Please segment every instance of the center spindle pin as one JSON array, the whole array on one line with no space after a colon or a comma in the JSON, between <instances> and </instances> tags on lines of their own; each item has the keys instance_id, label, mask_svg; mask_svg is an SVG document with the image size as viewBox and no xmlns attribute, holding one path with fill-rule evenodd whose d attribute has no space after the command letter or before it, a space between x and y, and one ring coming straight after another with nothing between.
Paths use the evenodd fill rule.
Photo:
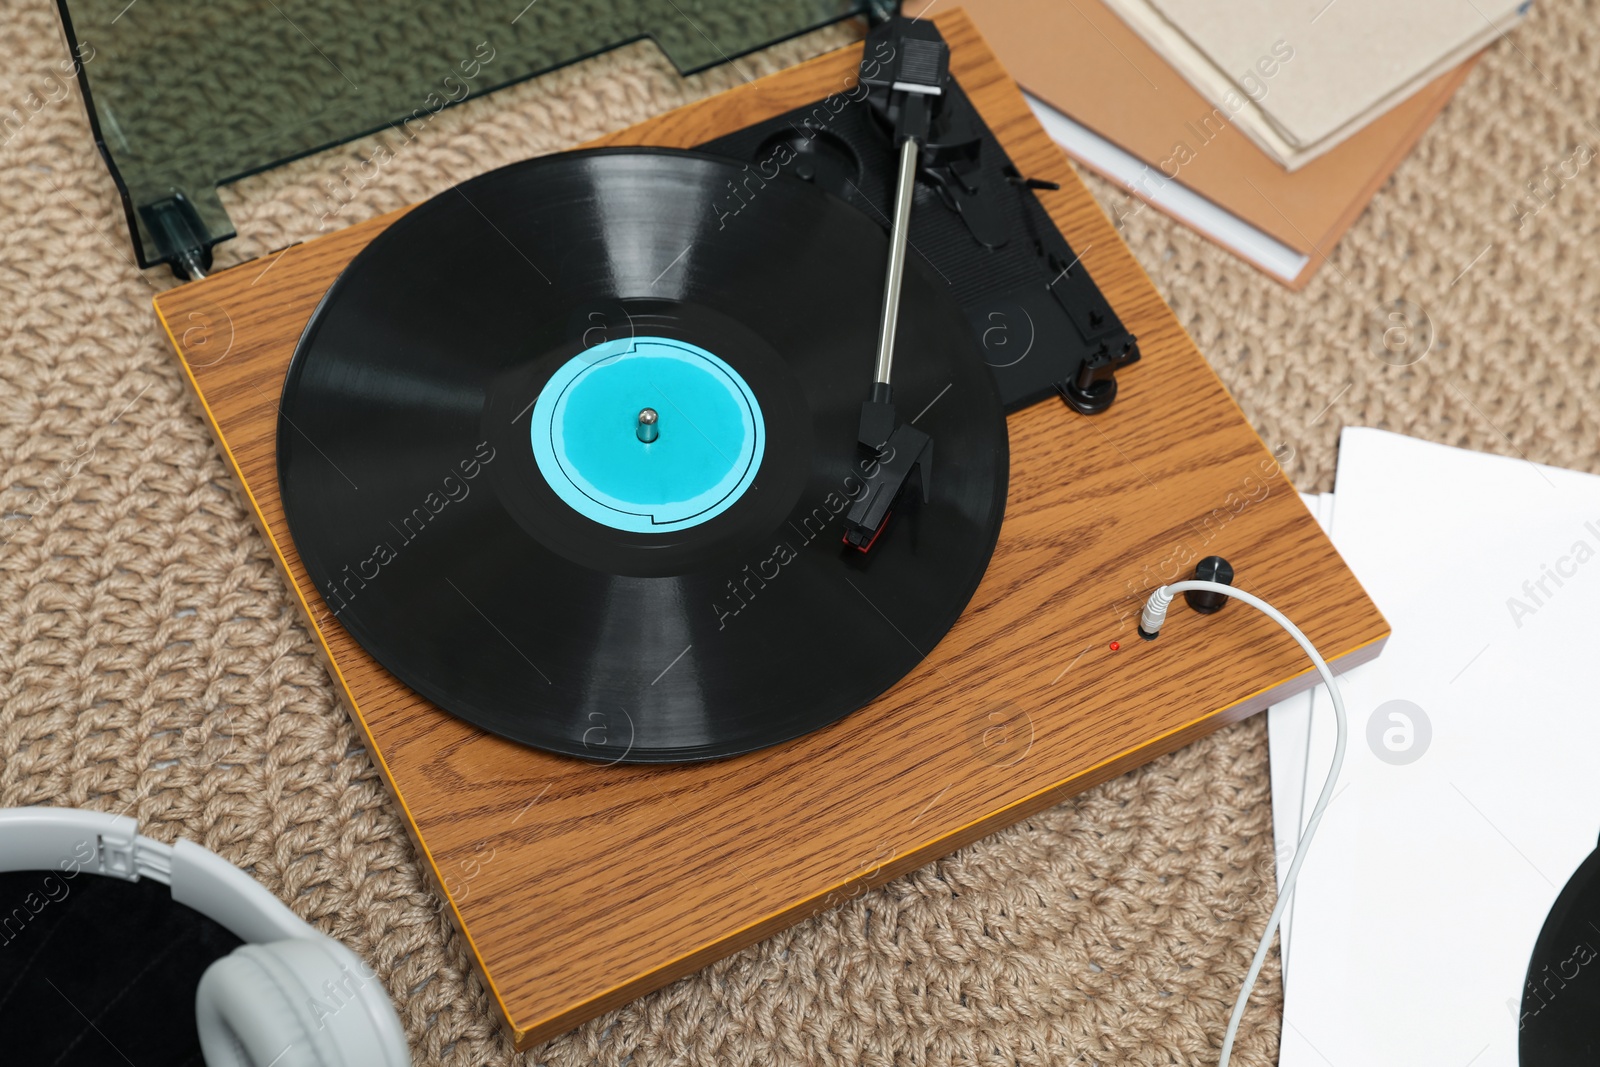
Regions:
<instances>
[{"instance_id":1,"label":"center spindle pin","mask_svg":"<svg viewBox=\"0 0 1600 1067\"><path fill-rule=\"evenodd\" d=\"M659 437L658 414L654 409L647 407L639 412L637 419L637 436L640 441L647 444L654 442Z\"/></svg>"}]
</instances>

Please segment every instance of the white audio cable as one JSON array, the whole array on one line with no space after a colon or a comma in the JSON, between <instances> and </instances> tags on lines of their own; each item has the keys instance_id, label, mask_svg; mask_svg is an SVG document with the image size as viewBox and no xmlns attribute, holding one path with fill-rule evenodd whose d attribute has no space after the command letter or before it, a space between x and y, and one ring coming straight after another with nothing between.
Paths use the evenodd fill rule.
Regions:
<instances>
[{"instance_id":1,"label":"white audio cable","mask_svg":"<svg viewBox=\"0 0 1600 1067\"><path fill-rule=\"evenodd\" d=\"M1332 700L1337 732L1333 758L1325 783L1297 844L1294 857L1236 1002L1224 1038L1218 1067L1227 1067L1243 1014L1284 910L1292 896L1302 863L1325 810L1331 799L1345 756L1347 737L1347 718L1341 694L1330 669L1308 638L1282 613L1258 597L1229 585L1201 580L1187 580L1160 587L1149 597L1141 614L1139 630L1141 636L1151 641L1158 635L1175 594L1193 590L1221 594L1237 599L1259 610L1286 631L1300 646L1313 663Z\"/></svg>"}]
</instances>

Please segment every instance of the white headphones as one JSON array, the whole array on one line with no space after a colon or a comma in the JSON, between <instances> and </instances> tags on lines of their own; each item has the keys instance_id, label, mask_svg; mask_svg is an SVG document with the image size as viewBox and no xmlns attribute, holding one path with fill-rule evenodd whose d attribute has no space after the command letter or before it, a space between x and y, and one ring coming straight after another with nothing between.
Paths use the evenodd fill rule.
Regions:
<instances>
[{"instance_id":1,"label":"white headphones","mask_svg":"<svg viewBox=\"0 0 1600 1067\"><path fill-rule=\"evenodd\" d=\"M173 899L206 915L247 943L206 969L196 994L196 1015L203 1055L209 1067L411 1067L409 1051L398 1016L376 976L354 952L312 928L250 876L217 855L185 839L171 846L139 835L136 819L62 807L0 808L0 872L39 870L86 871L133 882L145 877L170 886Z\"/></svg>"}]
</instances>

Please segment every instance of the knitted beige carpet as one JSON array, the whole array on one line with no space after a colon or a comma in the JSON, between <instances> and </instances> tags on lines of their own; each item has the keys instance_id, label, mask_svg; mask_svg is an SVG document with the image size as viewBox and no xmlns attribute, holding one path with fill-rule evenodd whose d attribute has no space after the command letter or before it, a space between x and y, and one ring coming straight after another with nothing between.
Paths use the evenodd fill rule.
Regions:
<instances>
[{"instance_id":1,"label":"knitted beige carpet","mask_svg":"<svg viewBox=\"0 0 1600 1067\"><path fill-rule=\"evenodd\" d=\"M1209 1063L1274 894L1265 732L1260 717L1164 758L518 1057L495 1026L485 994L416 859L208 434L149 303L172 277L135 269L116 191L94 149L78 91L51 78L66 49L48 0L0 0L0 116L20 114L0 152L0 805L69 804L132 813L159 839L188 835L245 867L305 917L371 959L398 1004L419 1064L1140 1064ZM1330 487L1340 426L1374 425L1452 444L1600 472L1600 205L1594 84L1600 84L1600 5L1541 4L1509 40L1498 42L1303 295L1291 294L1163 217L1093 180L1094 190L1257 428L1304 490ZM562 148L844 41L837 28L684 81L650 45L633 46L447 112L332 215L324 184L373 154L371 138L225 190L242 237L219 248L219 264L235 263L424 197L498 164ZM1272 964L1247 1016L1237 1063L1274 1062L1282 993ZM1389 333L1395 308L1415 324Z\"/></svg>"}]
</instances>

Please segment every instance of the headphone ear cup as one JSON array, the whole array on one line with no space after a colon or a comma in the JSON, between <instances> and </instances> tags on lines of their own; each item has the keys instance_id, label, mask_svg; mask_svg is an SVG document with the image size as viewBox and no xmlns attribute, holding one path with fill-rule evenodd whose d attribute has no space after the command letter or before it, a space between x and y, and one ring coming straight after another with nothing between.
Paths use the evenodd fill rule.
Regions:
<instances>
[{"instance_id":1,"label":"headphone ear cup","mask_svg":"<svg viewBox=\"0 0 1600 1067\"><path fill-rule=\"evenodd\" d=\"M245 945L212 964L203 975L196 994L196 1020L206 1067L345 1067L330 1036L319 1022L305 978L322 962L320 950L311 942L284 941L262 945ZM318 958L306 959L314 951Z\"/></svg>"},{"instance_id":2,"label":"headphone ear cup","mask_svg":"<svg viewBox=\"0 0 1600 1067\"><path fill-rule=\"evenodd\" d=\"M203 976L196 995L196 1018L202 1051L209 1067L410 1067L410 1059L401 1024L376 975L349 948L323 937L242 946L210 967Z\"/></svg>"}]
</instances>

